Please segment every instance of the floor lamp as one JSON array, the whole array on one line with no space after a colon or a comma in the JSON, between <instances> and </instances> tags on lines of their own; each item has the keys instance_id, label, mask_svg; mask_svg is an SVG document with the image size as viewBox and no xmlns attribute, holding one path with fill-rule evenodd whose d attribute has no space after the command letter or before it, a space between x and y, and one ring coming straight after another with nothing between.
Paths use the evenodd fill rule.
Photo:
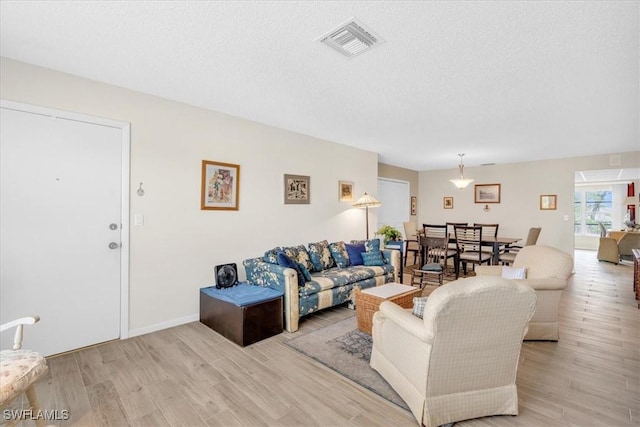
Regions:
<instances>
[{"instance_id":1,"label":"floor lamp","mask_svg":"<svg viewBox=\"0 0 640 427\"><path fill-rule=\"evenodd\" d=\"M366 212L366 239L369 240L369 231L368 212L369 208L379 207L383 204L365 192L363 196L356 201L353 205L353 207L361 208L365 208Z\"/></svg>"}]
</instances>

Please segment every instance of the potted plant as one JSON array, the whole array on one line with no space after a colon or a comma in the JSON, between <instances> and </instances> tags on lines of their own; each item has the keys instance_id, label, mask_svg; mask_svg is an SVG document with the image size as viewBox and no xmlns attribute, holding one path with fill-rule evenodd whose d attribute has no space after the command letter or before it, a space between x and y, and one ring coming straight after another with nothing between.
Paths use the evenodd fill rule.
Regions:
<instances>
[{"instance_id":1,"label":"potted plant","mask_svg":"<svg viewBox=\"0 0 640 427\"><path fill-rule=\"evenodd\" d=\"M397 229L389 225L385 225L375 232L375 234L384 237L383 244L386 245L389 241L393 241L402 240L402 236L401 232Z\"/></svg>"}]
</instances>

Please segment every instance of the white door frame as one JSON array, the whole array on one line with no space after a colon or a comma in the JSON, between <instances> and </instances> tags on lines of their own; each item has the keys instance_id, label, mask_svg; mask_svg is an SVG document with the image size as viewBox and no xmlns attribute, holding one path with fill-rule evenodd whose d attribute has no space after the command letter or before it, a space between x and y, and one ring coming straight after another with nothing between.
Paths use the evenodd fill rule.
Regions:
<instances>
[{"instance_id":1,"label":"white door frame","mask_svg":"<svg viewBox=\"0 0 640 427\"><path fill-rule=\"evenodd\" d=\"M121 207L121 227L120 274L120 339L129 338L129 212L130 184L129 180L130 168L130 124L118 121L66 111L0 99L0 108L31 113L46 116L120 129L122 134L121 144L122 150L122 156L121 160L122 170Z\"/></svg>"}]
</instances>

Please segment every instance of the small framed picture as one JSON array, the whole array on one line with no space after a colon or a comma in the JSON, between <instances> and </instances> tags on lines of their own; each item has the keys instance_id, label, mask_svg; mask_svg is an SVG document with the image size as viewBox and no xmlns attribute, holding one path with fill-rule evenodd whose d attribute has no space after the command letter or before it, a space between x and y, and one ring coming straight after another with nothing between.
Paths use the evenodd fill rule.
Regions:
<instances>
[{"instance_id":1,"label":"small framed picture","mask_svg":"<svg viewBox=\"0 0 640 427\"><path fill-rule=\"evenodd\" d=\"M557 195L541 195L540 198L540 210L556 210L557 208Z\"/></svg>"},{"instance_id":2,"label":"small framed picture","mask_svg":"<svg viewBox=\"0 0 640 427\"><path fill-rule=\"evenodd\" d=\"M203 160L202 165L201 192L201 210L238 210L240 165Z\"/></svg>"},{"instance_id":3,"label":"small framed picture","mask_svg":"<svg viewBox=\"0 0 640 427\"><path fill-rule=\"evenodd\" d=\"M417 197L415 196L411 196L410 201L410 215L411 215L415 216L417 213Z\"/></svg>"},{"instance_id":4,"label":"small framed picture","mask_svg":"<svg viewBox=\"0 0 640 427\"><path fill-rule=\"evenodd\" d=\"M310 176L307 176L284 174L284 204L310 204Z\"/></svg>"},{"instance_id":5,"label":"small framed picture","mask_svg":"<svg viewBox=\"0 0 640 427\"><path fill-rule=\"evenodd\" d=\"M454 205L454 198L452 197L444 197L443 200L443 208L446 209L453 209Z\"/></svg>"},{"instance_id":6,"label":"small framed picture","mask_svg":"<svg viewBox=\"0 0 640 427\"><path fill-rule=\"evenodd\" d=\"M349 202L353 201L353 189L354 183L350 181L339 181L339 202Z\"/></svg>"},{"instance_id":7,"label":"small framed picture","mask_svg":"<svg viewBox=\"0 0 640 427\"><path fill-rule=\"evenodd\" d=\"M501 184L479 184L474 186L475 188L475 195L474 202L483 204L490 203L500 203Z\"/></svg>"}]
</instances>

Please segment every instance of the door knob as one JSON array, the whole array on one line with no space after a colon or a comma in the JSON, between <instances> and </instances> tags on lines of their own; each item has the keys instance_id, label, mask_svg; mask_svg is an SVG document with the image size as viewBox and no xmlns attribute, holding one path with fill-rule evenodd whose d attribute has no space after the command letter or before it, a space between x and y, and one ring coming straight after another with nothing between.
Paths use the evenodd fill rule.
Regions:
<instances>
[{"instance_id":1,"label":"door knob","mask_svg":"<svg viewBox=\"0 0 640 427\"><path fill-rule=\"evenodd\" d=\"M112 249L117 249L121 246L118 243L114 242L110 242L109 244L109 248Z\"/></svg>"},{"instance_id":2,"label":"door knob","mask_svg":"<svg viewBox=\"0 0 640 427\"><path fill-rule=\"evenodd\" d=\"M117 230L118 228L118 224L114 223L112 223L109 225L109 229L112 230Z\"/></svg>"}]
</instances>

